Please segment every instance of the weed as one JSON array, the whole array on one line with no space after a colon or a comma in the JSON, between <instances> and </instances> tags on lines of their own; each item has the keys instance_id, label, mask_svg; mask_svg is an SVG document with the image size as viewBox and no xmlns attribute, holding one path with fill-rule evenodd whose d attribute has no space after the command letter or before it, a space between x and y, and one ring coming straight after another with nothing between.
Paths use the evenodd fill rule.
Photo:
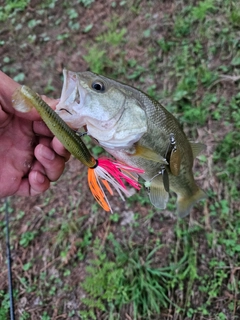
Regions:
<instances>
[{"instance_id":1,"label":"weed","mask_svg":"<svg viewBox=\"0 0 240 320\"><path fill-rule=\"evenodd\" d=\"M88 24L83 30L84 33L88 33L90 30L91 32L91 30L93 26L93 24Z\"/></svg>"},{"instance_id":2,"label":"weed","mask_svg":"<svg viewBox=\"0 0 240 320\"><path fill-rule=\"evenodd\" d=\"M37 233L37 231L28 231L26 232L21 234L21 238L20 239L19 244L25 248L29 245L32 240L36 237Z\"/></svg>"},{"instance_id":3,"label":"weed","mask_svg":"<svg viewBox=\"0 0 240 320\"><path fill-rule=\"evenodd\" d=\"M133 72L134 73L131 73L126 77L130 80L135 80L139 79L139 78L146 69L143 67L139 65L137 65Z\"/></svg>"},{"instance_id":4,"label":"weed","mask_svg":"<svg viewBox=\"0 0 240 320\"><path fill-rule=\"evenodd\" d=\"M217 161L224 161L225 165L225 169L223 170L222 171L222 167L216 168L219 173L219 177L224 180L228 180L231 175L232 179L237 181L239 178L240 174L237 169L240 163L240 157L237 153L237 148L236 141L239 141L240 137L239 132L235 131L230 131L232 132L227 133L223 140L218 145L214 154L214 160Z\"/></svg>"},{"instance_id":5,"label":"weed","mask_svg":"<svg viewBox=\"0 0 240 320\"><path fill-rule=\"evenodd\" d=\"M230 10L229 15L229 19L233 25L233 26L238 27L240 23L239 4L240 3L233 3L233 4Z\"/></svg>"},{"instance_id":6,"label":"weed","mask_svg":"<svg viewBox=\"0 0 240 320\"><path fill-rule=\"evenodd\" d=\"M193 16L193 19L202 21L203 20L206 18L208 12L210 11L214 11L215 9L215 5L213 0L204 0L206 1L201 1L198 6L192 8L191 12Z\"/></svg>"},{"instance_id":7,"label":"weed","mask_svg":"<svg viewBox=\"0 0 240 320\"><path fill-rule=\"evenodd\" d=\"M68 33L64 33L62 34L58 34L56 38L58 40L64 40L69 38L70 36L70 34Z\"/></svg>"},{"instance_id":8,"label":"weed","mask_svg":"<svg viewBox=\"0 0 240 320\"><path fill-rule=\"evenodd\" d=\"M69 17L68 25L70 29L70 30L74 31L78 31L80 29L80 25L78 21L77 22L78 14L78 13L74 8L70 7L72 8L68 8L67 11L68 19Z\"/></svg>"},{"instance_id":9,"label":"weed","mask_svg":"<svg viewBox=\"0 0 240 320\"><path fill-rule=\"evenodd\" d=\"M110 221L117 222L119 221L120 217L121 216L117 213L113 213L110 217Z\"/></svg>"},{"instance_id":10,"label":"weed","mask_svg":"<svg viewBox=\"0 0 240 320\"><path fill-rule=\"evenodd\" d=\"M31 268L33 265L33 263L29 261L28 263L27 261L27 263L22 266L24 267L22 267L24 271L28 271L30 268L31 270Z\"/></svg>"},{"instance_id":11,"label":"weed","mask_svg":"<svg viewBox=\"0 0 240 320\"><path fill-rule=\"evenodd\" d=\"M55 88L52 84L52 79L49 79L45 87L44 88L44 94L48 95L49 94L53 93L56 89Z\"/></svg>"},{"instance_id":12,"label":"weed","mask_svg":"<svg viewBox=\"0 0 240 320\"><path fill-rule=\"evenodd\" d=\"M25 74L21 72L17 74L14 78L15 81L18 82L23 82L25 78Z\"/></svg>"},{"instance_id":13,"label":"weed","mask_svg":"<svg viewBox=\"0 0 240 320\"><path fill-rule=\"evenodd\" d=\"M161 245L155 248L148 253L144 259L140 254L140 250L137 248L131 251L123 249L115 239L111 236L111 241L113 245L113 250L115 258L114 261L110 261L106 253L101 246L98 239L95 240L94 247L94 251L95 259L90 261L89 265L86 269L88 275L82 284L83 289L88 293L88 297L83 299L83 303L88 307L88 311L80 312L81 316L89 316L93 319L96 319L94 313L94 308L104 311L119 312L124 305L132 305L134 312L134 319L141 315L146 318L155 313L159 314L160 310L166 307L171 302L167 295L169 283L173 281L176 266L157 268L152 267L154 254L161 248Z\"/></svg>"},{"instance_id":14,"label":"weed","mask_svg":"<svg viewBox=\"0 0 240 320\"><path fill-rule=\"evenodd\" d=\"M94 45L96 46L91 47L88 52L86 56L85 54L83 57L87 63L88 63L91 70L93 72L101 74L108 63L106 55L106 50L102 49L103 50L99 50L98 46Z\"/></svg>"},{"instance_id":15,"label":"weed","mask_svg":"<svg viewBox=\"0 0 240 320\"><path fill-rule=\"evenodd\" d=\"M0 13L0 21L4 21L15 15L20 11L22 11L26 8L29 3L29 0L23 0L17 1L11 0L7 0L4 6L1 6Z\"/></svg>"},{"instance_id":16,"label":"weed","mask_svg":"<svg viewBox=\"0 0 240 320\"><path fill-rule=\"evenodd\" d=\"M135 193L132 197L128 199L128 202L129 204L134 203L138 203L143 206L151 203L148 196L146 192L147 191L142 188L140 191Z\"/></svg>"},{"instance_id":17,"label":"weed","mask_svg":"<svg viewBox=\"0 0 240 320\"><path fill-rule=\"evenodd\" d=\"M127 292L129 301L132 301L134 318L137 319L137 316L141 314L142 316L147 317L154 313L159 314L161 309L166 307L171 302L168 297L167 290L168 282L173 276L173 271L171 267L161 268L152 268L152 258L154 254L161 247L156 247L149 253L145 259L142 259L137 249L125 257L120 256L119 260L126 259L125 274L125 278L123 283L125 288L129 288Z\"/></svg>"},{"instance_id":18,"label":"weed","mask_svg":"<svg viewBox=\"0 0 240 320\"><path fill-rule=\"evenodd\" d=\"M31 318L29 317L31 317L29 313L25 311L23 311L19 319L22 320L27 320Z\"/></svg>"},{"instance_id":19,"label":"weed","mask_svg":"<svg viewBox=\"0 0 240 320\"><path fill-rule=\"evenodd\" d=\"M127 31L125 27L118 29L118 25L120 21L119 17L114 17L110 22L106 23L107 31L100 35L95 38L95 44L89 46L88 54L84 56L85 61L88 63L91 70L96 73L104 73L104 70L108 68L112 68L113 62L108 58L108 53L111 52L112 59L114 59L114 64L116 68L113 73L119 73L121 69L125 70L123 66L124 62L123 63L124 57L124 52L120 52L118 47L122 45L125 41L124 37ZM119 64L119 66L116 65Z\"/></svg>"},{"instance_id":20,"label":"weed","mask_svg":"<svg viewBox=\"0 0 240 320\"><path fill-rule=\"evenodd\" d=\"M51 320L50 316L48 315L46 311L44 311L42 317L41 315L41 320Z\"/></svg>"},{"instance_id":21,"label":"weed","mask_svg":"<svg viewBox=\"0 0 240 320\"><path fill-rule=\"evenodd\" d=\"M1 303L0 308L0 319L7 319L9 315L9 294L5 294L3 290L0 290L0 299Z\"/></svg>"},{"instance_id":22,"label":"weed","mask_svg":"<svg viewBox=\"0 0 240 320\"><path fill-rule=\"evenodd\" d=\"M78 2L79 3L83 5L85 7L90 7L91 4L95 2L95 0L77 0Z\"/></svg>"},{"instance_id":23,"label":"weed","mask_svg":"<svg viewBox=\"0 0 240 320\"><path fill-rule=\"evenodd\" d=\"M121 30L117 32L115 29L115 25L111 26L109 23L108 26L110 29L105 33L104 34L97 37L96 38L97 42L102 43L104 43L115 46L119 45L123 40L124 38L125 33L126 35L127 30L126 28L122 28Z\"/></svg>"}]
</instances>

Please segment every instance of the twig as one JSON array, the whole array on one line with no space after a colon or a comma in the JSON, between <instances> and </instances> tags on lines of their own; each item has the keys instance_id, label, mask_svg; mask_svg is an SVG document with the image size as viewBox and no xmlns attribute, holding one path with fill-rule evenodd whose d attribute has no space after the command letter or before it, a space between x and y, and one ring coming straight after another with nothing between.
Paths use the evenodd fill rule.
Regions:
<instances>
[{"instance_id":1,"label":"twig","mask_svg":"<svg viewBox=\"0 0 240 320\"><path fill-rule=\"evenodd\" d=\"M132 320L132 319L126 312L125 316L127 320Z\"/></svg>"}]
</instances>

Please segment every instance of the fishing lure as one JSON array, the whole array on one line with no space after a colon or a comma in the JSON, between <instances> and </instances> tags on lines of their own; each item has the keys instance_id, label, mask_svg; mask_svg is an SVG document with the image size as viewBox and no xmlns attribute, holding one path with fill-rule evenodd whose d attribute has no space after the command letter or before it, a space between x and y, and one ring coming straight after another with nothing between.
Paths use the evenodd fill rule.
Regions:
<instances>
[{"instance_id":1,"label":"fishing lure","mask_svg":"<svg viewBox=\"0 0 240 320\"><path fill-rule=\"evenodd\" d=\"M131 186L138 190L142 187L140 185L137 181L136 175L140 173L144 173L144 170L127 165L109 158L103 158L95 159L91 154L82 140L80 135L70 128L48 104L43 101L40 96L27 86L23 86L19 89L17 89L13 95L13 106L17 111L24 112L29 112L34 106L43 120L50 130L58 139L70 153L88 167L88 182L91 192L98 203L107 211L112 211L111 207L104 190L105 188L112 196L113 192L112 186L116 190L122 199L124 200L124 195L128 197L130 193L125 184L126 181Z\"/></svg>"}]
</instances>

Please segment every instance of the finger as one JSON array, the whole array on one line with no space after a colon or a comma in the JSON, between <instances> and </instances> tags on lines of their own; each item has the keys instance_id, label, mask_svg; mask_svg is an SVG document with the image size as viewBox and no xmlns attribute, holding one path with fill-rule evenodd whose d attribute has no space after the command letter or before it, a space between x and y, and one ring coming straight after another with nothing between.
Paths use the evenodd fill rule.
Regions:
<instances>
[{"instance_id":1,"label":"finger","mask_svg":"<svg viewBox=\"0 0 240 320\"><path fill-rule=\"evenodd\" d=\"M33 124L33 131L37 134L49 137L53 137L53 135L46 125L43 121L34 121Z\"/></svg>"},{"instance_id":2,"label":"finger","mask_svg":"<svg viewBox=\"0 0 240 320\"><path fill-rule=\"evenodd\" d=\"M32 170L29 174L27 178L22 179L18 189L15 194L21 196L32 196L40 194L44 192L49 188L50 184L50 182L48 178L41 172L43 171Z\"/></svg>"},{"instance_id":3,"label":"finger","mask_svg":"<svg viewBox=\"0 0 240 320\"><path fill-rule=\"evenodd\" d=\"M49 146L53 146L52 147L56 153L66 159L64 160L67 161L68 161L71 155L62 144L55 136L50 144L46 144ZM46 125L43 121L34 121L33 124L33 131L37 134L48 137L52 137L53 135ZM43 143L43 144L47 145L44 143Z\"/></svg>"},{"instance_id":4,"label":"finger","mask_svg":"<svg viewBox=\"0 0 240 320\"><path fill-rule=\"evenodd\" d=\"M30 195L32 196L43 193L44 192L50 187L50 182L48 178L40 171L38 171L34 170L30 172L28 177L29 181L30 188L29 191Z\"/></svg>"},{"instance_id":5,"label":"finger","mask_svg":"<svg viewBox=\"0 0 240 320\"><path fill-rule=\"evenodd\" d=\"M39 140L39 144L42 144L47 147L54 150L57 154L65 159L65 162L69 160L71 154L69 153L59 140L55 137L52 139L45 137L40 137Z\"/></svg>"},{"instance_id":6,"label":"finger","mask_svg":"<svg viewBox=\"0 0 240 320\"><path fill-rule=\"evenodd\" d=\"M28 177L29 178L30 190L30 195L36 195L41 193L47 190L50 186L50 181L46 174L46 171L44 167L40 162L36 160L33 165Z\"/></svg>"},{"instance_id":7,"label":"finger","mask_svg":"<svg viewBox=\"0 0 240 320\"><path fill-rule=\"evenodd\" d=\"M68 152L59 140L55 137L54 137L51 144L54 150L58 155L62 156L65 160L66 161L68 161L71 155L70 152Z\"/></svg>"},{"instance_id":8,"label":"finger","mask_svg":"<svg viewBox=\"0 0 240 320\"><path fill-rule=\"evenodd\" d=\"M56 154L53 149L49 147L42 144L39 144L35 149L34 153L36 158L40 163L43 167L46 175L49 180L52 181L56 181L61 175L62 174L65 167L65 159L62 157Z\"/></svg>"}]
</instances>

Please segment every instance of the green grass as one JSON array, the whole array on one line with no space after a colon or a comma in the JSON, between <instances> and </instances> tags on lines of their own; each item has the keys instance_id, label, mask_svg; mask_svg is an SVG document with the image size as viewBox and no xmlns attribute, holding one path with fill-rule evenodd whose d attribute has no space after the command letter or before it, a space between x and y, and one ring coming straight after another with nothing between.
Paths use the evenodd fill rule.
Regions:
<instances>
[{"instance_id":1,"label":"green grass","mask_svg":"<svg viewBox=\"0 0 240 320\"><path fill-rule=\"evenodd\" d=\"M19 12L24 11L29 3L29 0L19 0L21 1L8 0L4 6L1 6L0 13L0 21L4 21L3 22L10 18L15 17L15 15Z\"/></svg>"},{"instance_id":2,"label":"green grass","mask_svg":"<svg viewBox=\"0 0 240 320\"><path fill-rule=\"evenodd\" d=\"M139 248L123 248L111 235L108 247L113 246L114 261L110 261L107 255L110 254L109 250L105 251L103 247L101 247L99 239L95 240L93 253L96 258L89 261L89 266L86 268L87 276L82 284L83 289L88 293L88 297L83 299L83 303L88 307L87 311L80 312L80 315L87 318L96 319L94 315L94 309L96 308L106 312L108 310L110 319L115 319L116 315L120 313L123 308L132 304L133 310L133 316L136 320L140 314L144 317L149 317L153 314L158 314L162 308L166 308L170 300L167 295L167 285L174 277L176 266L157 268L152 266L152 259L161 246L155 248L149 252L144 261L140 253L143 250Z\"/></svg>"},{"instance_id":3,"label":"green grass","mask_svg":"<svg viewBox=\"0 0 240 320\"><path fill-rule=\"evenodd\" d=\"M70 6L67 2L62 3L61 15L56 1L45 1L37 5L34 11L29 10L29 1L7 1L7 5L0 9L0 21L4 24L11 22L11 33L18 44L22 60L29 49L35 52L48 46L56 41L59 45L59 52L66 49L68 67L85 66L95 72L104 74L139 88L164 104L179 120L190 139L203 139L207 145L207 151L198 157L195 173L207 187L208 199L198 205L190 218L179 220L174 217L176 197L172 196L164 213L151 207L146 191L142 190L117 207L112 216L102 212L96 203L89 204L81 190L86 181L85 173L79 169L77 188L71 190L72 178L63 183L57 184L47 193L36 200L36 208L18 210L18 199L11 200L11 244L21 262L15 260L14 272L15 298L17 302L23 297L40 300L38 315L40 319L51 319L56 310L55 317L65 314L69 319L77 315L82 319L123 319L126 314L132 319L212 319L239 319L240 213L239 209L240 147L240 126L239 39L240 9L238 0L215 0L175 2L175 6L165 11L150 11L160 1L111 1L107 21L85 21L84 25L79 19L97 6L97 1L77 1ZM61 57L43 56L41 63L41 83L32 83L48 94L54 94L62 85L54 76ZM29 75L19 63L18 58L9 51L2 61L2 69L21 83L29 81ZM5 280L0 293L0 320L8 317L9 301ZM86 139L86 143L95 156L99 156L103 150ZM1 48L12 47L11 37L3 37L0 41ZM4 205L0 204L0 227L4 230ZM26 309L21 313L20 319L31 319L30 311ZM123 226L124 214L134 217L128 224ZM5 251L3 231L0 237L1 252ZM40 29L42 24L48 16L49 28ZM57 192L66 187L64 199ZM73 307L70 311L66 306L71 302ZM51 33L52 28L56 28L57 33ZM132 28L135 23L139 30ZM1 268L6 271L5 263ZM85 211L85 204L89 210Z\"/></svg>"}]
</instances>

